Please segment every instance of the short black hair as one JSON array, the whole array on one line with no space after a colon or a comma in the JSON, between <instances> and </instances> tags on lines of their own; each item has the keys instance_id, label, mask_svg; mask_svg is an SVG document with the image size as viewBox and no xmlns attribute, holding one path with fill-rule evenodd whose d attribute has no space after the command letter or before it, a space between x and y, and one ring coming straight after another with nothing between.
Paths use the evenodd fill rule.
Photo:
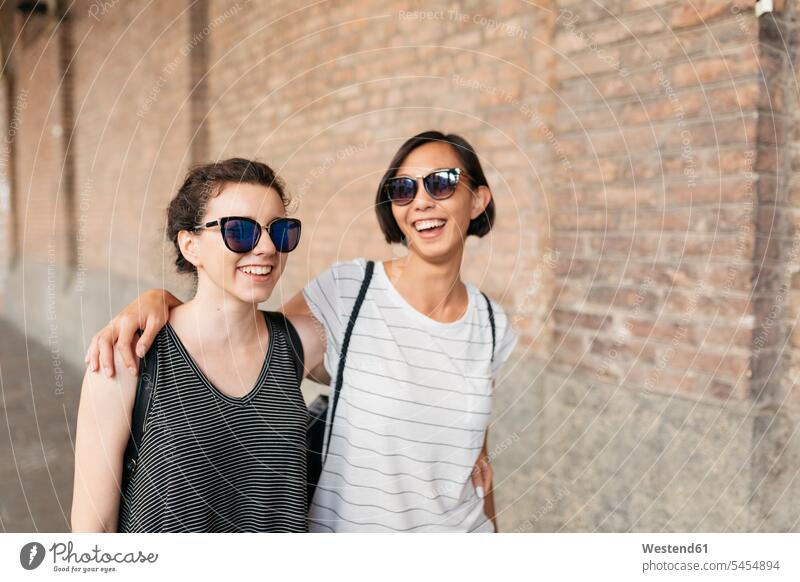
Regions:
<instances>
[{"instance_id":1,"label":"short black hair","mask_svg":"<svg viewBox=\"0 0 800 582\"><path fill-rule=\"evenodd\" d=\"M384 190L384 184L387 180L396 176L398 170L411 152L425 144L432 143L444 143L451 146L461 162L463 170L473 189L483 186L489 187L479 159L472 145L459 135L453 134L445 134L439 131L426 131L410 138L401 146L391 161L389 167L381 179L376 196L375 210L379 225L388 243L400 243L404 241L404 236L392 213L391 203ZM495 204L492 198L483 213L475 219L471 220L467 232L467 236L472 235L482 237L490 231L494 222L495 210Z\"/></svg>"}]
</instances>

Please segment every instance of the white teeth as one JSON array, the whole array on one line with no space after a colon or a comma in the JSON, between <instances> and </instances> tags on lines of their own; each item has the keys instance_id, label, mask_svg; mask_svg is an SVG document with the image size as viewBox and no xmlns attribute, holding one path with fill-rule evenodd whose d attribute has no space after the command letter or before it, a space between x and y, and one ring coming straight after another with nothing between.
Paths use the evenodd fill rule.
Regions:
<instances>
[{"instance_id":1,"label":"white teeth","mask_svg":"<svg viewBox=\"0 0 800 582\"><path fill-rule=\"evenodd\" d=\"M248 274L261 275L267 275L271 272L272 268L271 266L247 266L238 268L243 272Z\"/></svg>"},{"instance_id":2,"label":"white teeth","mask_svg":"<svg viewBox=\"0 0 800 582\"><path fill-rule=\"evenodd\" d=\"M431 219L427 220L423 220L417 221L414 225L417 231L427 230L428 229L443 226L446 221L438 219Z\"/></svg>"}]
</instances>

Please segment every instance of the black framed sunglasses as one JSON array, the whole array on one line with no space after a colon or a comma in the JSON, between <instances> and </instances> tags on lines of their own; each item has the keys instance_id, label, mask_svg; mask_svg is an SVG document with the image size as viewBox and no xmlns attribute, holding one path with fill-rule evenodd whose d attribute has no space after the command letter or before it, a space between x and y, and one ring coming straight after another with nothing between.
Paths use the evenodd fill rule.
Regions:
<instances>
[{"instance_id":1,"label":"black framed sunglasses","mask_svg":"<svg viewBox=\"0 0 800 582\"><path fill-rule=\"evenodd\" d=\"M261 236L262 228L266 230L277 251L283 253L287 253L293 251L299 243L301 231L301 223L298 219L290 218L277 218L263 226L253 219L245 217L224 217L193 227L193 232L203 229L219 226L226 247L233 252L238 253L250 252L257 246Z\"/></svg>"},{"instance_id":2,"label":"black framed sunglasses","mask_svg":"<svg viewBox=\"0 0 800 582\"><path fill-rule=\"evenodd\" d=\"M445 200L453 195L459 182L462 170L458 168L443 168L435 170L424 176L397 176L386 180L383 185L383 189L386 196L392 203L399 205L406 205L413 201L418 191L418 180L422 180L425 189L434 200Z\"/></svg>"}]
</instances>

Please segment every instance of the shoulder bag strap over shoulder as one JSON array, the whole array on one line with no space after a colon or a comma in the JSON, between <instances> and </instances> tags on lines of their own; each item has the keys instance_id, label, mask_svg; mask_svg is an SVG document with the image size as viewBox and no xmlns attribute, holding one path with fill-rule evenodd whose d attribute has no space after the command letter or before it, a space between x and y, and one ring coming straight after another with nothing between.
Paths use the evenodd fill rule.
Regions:
<instances>
[{"instance_id":1,"label":"shoulder bag strap over shoulder","mask_svg":"<svg viewBox=\"0 0 800 582\"><path fill-rule=\"evenodd\" d=\"M369 260L366 264L366 271L361 286L348 322L344 338L342 344L335 386L331 398L331 413L329 427L329 431L332 429L339 397L342 386L347 353L353 329L372 277L374 268L374 262ZM330 436L328 436L328 440L326 444L325 455L326 457L330 444Z\"/></svg>"},{"instance_id":2,"label":"shoulder bag strap over shoulder","mask_svg":"<svg viewBox=\"0 0 800 582\"><path fill-rule=\"evenodd\" d=\"M485 300L487 305L489 318L491 327L492 341L492 353L491 360L493 363L494 359L496 341L496 333L494 315L492 306L490 301L488 297L485 293L481 292Z\"/></svg>"},{"instance_id":3,"label":"shoulder bag strap over shoulder","mask_svg":"<svg viewBox=\"0 0 800 582\"><path fill-rule=\"evenodd\" d=\"M304 352L302 342L297 332L295 327L287 317L283 313L277 312L264 312L266 317L271 321L274 327L278 327L285 334L293 360L298 383L302 383L304 376Z\"/></svg>"},{"instance_id":4,"label":"shoulder bag strap over shoulder","mask_svg":"<svg viewBox=\"0 0 800 582\"><path fill-rule=\"evenodd\" d=\"M146 416L149 409L158 373L158 357L156 344L154 344L143 358L139 361L139 374L132 418L130 437L125 452L125 460L123 466L123 483L127 485L137 465L144 432Z\"/></svg>"}]
</instances>

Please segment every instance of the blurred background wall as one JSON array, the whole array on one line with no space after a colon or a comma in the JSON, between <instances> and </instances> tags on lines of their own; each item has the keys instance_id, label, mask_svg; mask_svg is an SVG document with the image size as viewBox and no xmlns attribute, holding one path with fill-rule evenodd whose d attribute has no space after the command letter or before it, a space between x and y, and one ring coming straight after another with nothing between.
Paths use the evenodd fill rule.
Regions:
<instances>
[{"instance_id":1,"label":"blurred background wall","mask_svg":"<svg viewBox=\"0 0 800 582\"><path fill-rule=\"evenodd\" d=\"M0 273L2 406L0 523L5 531L67 529L71 491L74 421L85 349L93 333L141 291L157 285L188 298L190 283L174 274L172 250L164 243L164 210L190 163L236 156L254 157L272 165L288 182L305 235L268 307L275 307L333 262L363 256L382 261L403 252L384 244L371 207L378 181L395 150L411 135L430 128L461 134L476 146L493 190L499 216L491 236L469 241L463 274L507 309L521 340L497 387L490 445L502 531L797 531L800 517L800 406L797 316L800 310L797 95L797 9L794 1L776 2L774 12L756 17L754 0L581 0L405 2L13 0L0 5L2 80L0 87Z\"/></svg>"}]
</instances>

